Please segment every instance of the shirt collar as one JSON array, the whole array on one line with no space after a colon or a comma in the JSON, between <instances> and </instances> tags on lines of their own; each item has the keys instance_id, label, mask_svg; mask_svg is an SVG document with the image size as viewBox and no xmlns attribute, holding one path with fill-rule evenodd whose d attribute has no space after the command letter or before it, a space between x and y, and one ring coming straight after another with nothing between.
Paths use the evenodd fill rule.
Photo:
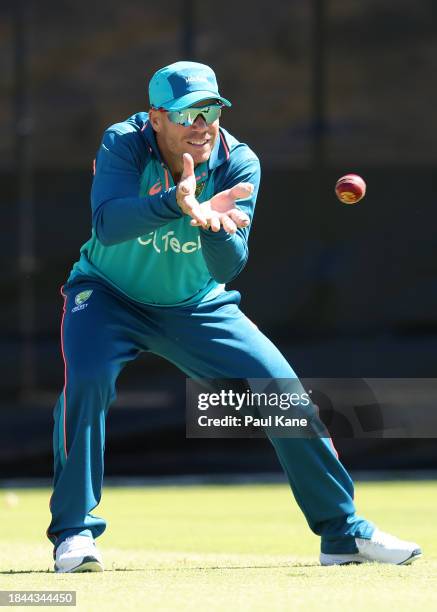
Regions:
<instances>
[{"instance_id":1,"label":"shirt collar","mask_svg":"<svg viewBox=\"0 0 437 612\"><path fill-rule=\"evenodd\" d=\"M215 144L208 161L208 166L211 171L229 159L229 149L225 137L224 133L220 127L218 136Z\"/></svg>"}]
</instances>

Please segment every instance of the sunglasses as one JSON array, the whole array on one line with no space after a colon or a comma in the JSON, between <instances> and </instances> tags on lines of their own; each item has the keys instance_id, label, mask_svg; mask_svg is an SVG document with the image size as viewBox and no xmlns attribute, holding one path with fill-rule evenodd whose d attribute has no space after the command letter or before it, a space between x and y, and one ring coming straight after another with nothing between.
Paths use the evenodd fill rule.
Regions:
<instances>
[{"instance_id":1,"label":"sunglasses","mask_svg":"<svg viewBox=\"0 0 437 612\"><path fill-rule=\"evenodd\" d=\"M184 109L177 111L165 111L165 109L157 109L163 112L167 112L167 116L172 123L186 127L193 125L199 115L202 115L207 125L209 125L215 121L221 116L222 104L217 104L204 107L193 107Z\"/></svg>"}]
</instances>

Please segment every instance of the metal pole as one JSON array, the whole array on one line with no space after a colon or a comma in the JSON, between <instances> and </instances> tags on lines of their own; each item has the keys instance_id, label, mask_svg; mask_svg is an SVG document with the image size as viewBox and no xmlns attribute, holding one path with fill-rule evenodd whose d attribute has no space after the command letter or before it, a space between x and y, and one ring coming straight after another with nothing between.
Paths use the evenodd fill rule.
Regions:
<instances>
[{"instance_id":1,"label":"metal pole","mask_svg":"<svg viewBox=\"0 0 437 612\"><path fill-rule=\"evenodd\" d=\"M35 332L35 307L34 284L35 262L34 239L34 209L32 140L32 125L30 91L29 33L30 7L28 0L17 0L15 6L15 109L16 149L16 173L18 185L19 239L18 267L19 271L19 323L21 342L20 392L22 399L29 398L36 385Z\"/></svg>"},{"instance_id":2,"label":"metal pole","mask_svg":"<svg viewBox=\"0 0 437 612\"><path fill-rule=\"evenodd\" d=\"M181 20L182 24L182 45L181 43L182 56L184 60L194 60L195 56L195 8L196 10L195 0L182 0L181 7L182 5L182 16Z\"/></svg>"},{"instance_id":3,"label":"metal pole","mask_svg":"<svg viewBox=\"0 0 437 612\"><path fill-rule=\"evenodd\" d=\"M313 79L312 96L313 150L313 164L316 168L320 169L324 167L326 160L326 130L327 126L326 115L326 36L327 0L313 0L313 38L312 42L313 56L312 75Z\"/></svg>"}]
</instances>

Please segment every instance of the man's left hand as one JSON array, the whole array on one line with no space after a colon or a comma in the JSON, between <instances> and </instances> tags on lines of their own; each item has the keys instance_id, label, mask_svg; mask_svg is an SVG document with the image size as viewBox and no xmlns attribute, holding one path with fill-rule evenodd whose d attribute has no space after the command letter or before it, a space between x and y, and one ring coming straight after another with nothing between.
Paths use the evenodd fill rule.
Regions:
<instances>
[{"instance_id":1,"label":"man's left hand","mask_svg":"<svg viewBox=\"0 0 437 612\"><path fill-rule=\"evenodd\" d=\"M208 222L210 229L214 232L218 232L222 227L228 234L234 234L238 228L246 227L250 224L250 220L248 216L236 206L235 201L241 199L249 197L253 192L254 186L250 183L239 183L230 189L220 192L207 201L202 204L202 209ZM191 225L195 226L199 225L198 221L192 220Z\"/></svg>"}]
</instances>

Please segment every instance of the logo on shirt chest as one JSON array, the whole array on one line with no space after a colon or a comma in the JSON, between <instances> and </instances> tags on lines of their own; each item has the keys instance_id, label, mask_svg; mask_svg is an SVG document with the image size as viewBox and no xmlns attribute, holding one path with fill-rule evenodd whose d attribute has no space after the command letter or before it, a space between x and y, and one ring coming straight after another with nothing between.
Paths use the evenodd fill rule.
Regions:
<instances>
[{"instance_id":1,"label":"logo on shirt chest","mask_svg":"<svg viewBox=\"0 0 437 612\"><path fill-rule=\"evenodd\" d=\"M157 182L150 187L148 194L151 195L155 195L161 192L162 190L162 185L161 180L158 180Z\"/></svg>"},{"instance_id":2,"label":"logo on shirt chest","mask_svg":"<svg viewBox=\"0 0 437 612\"><path fill-rule=\"evenodd\" d=\"M196 186L195 195L196 198L199 198L203 191L206 183L204 182L198 182Z\"/></svg>"},{"instance_id":3,"label":"logo on shirt chest","mask_svg":"<svg viewBox=\"0 0 437 612\"><path fill-rule=\"evenodd\" d=\"M203 171L200 175L196 176L197 186L196 184L195 197L197 198L201 195L204 189L206 183L204 179L206 178L208 172ZM157 194L162 191L163 187L161 179L159 179L148 189L148 194L152 196ZM168 185L166 185L166 189L168 189Z\"/></svg>"},{"instance_id":4,"label":"logo on shirt chest","mask_svg":"<svg viewBox=\"0 0 437 612\"><path fill-rule=\"evenodd\" d=\"M158 254L170 252L186 254L190 254L201 249L200 235L199 234L196 241L187 241L183 242L176 237L174 231L169 231L162 235L158 236L156 231L137 238L138 243L142 246L151 246Z\"/></svg>"}]
</instances>

